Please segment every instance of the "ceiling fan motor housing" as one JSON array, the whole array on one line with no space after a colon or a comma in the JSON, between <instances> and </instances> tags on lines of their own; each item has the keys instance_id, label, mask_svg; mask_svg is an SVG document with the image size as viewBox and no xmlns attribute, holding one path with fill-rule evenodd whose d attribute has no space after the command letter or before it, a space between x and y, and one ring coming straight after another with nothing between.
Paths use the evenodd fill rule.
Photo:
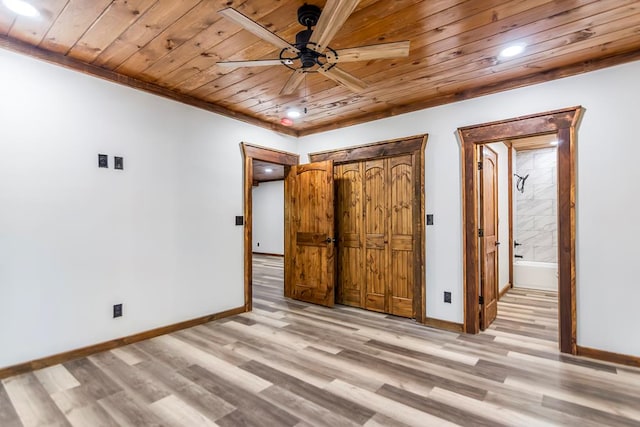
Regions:
<instances>
[{"instance_id":1,"label":"ceiling fan motor housing","mask_svg":"<svg viewBox=\"0 0 640 427\"><path fill-rule=\"evenodd\" d=\"M312 30L309 29L298 32L296 36L296 41L295 45L300 51L299 55L301 63L303 68L309 68L314 66L317 62L318 54L314 51L307 48L307 45L312 33Z\"/></svg>"},{"instance_id":2,"label":"ceiling fan motor housing","mask_svg":"<svg viewBox=\"0 0 640 427\"><path fill-rule=\"evenodd\" d=\"M309 29L317 24L319 18L321 13L321 9L318 6L305 3L305 4L300 7L297 12L298 16L298 22Z\"/></svg>"}]
</instances>

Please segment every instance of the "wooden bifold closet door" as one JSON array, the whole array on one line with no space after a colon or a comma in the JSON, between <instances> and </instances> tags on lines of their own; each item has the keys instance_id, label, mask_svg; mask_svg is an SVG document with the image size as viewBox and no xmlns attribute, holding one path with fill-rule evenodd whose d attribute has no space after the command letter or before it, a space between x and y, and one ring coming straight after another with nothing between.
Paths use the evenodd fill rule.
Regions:
<instances>
[{"instance_id":1,"label":"wooden bifold closet door","mask_svg":"<svg viewBox=\"0 0 640 427\"><path fill-rule=\"evenodd\" d=\"M415 241L414 236L416 215L420 215L415 195L415 155L402 155L393 157L340 164L334 167L334 177L336 185L338 252L338 271L337 302L343 304L406 317L414 317L413 290L415 285L414 260Z\"/></svg>"}]
</instances>

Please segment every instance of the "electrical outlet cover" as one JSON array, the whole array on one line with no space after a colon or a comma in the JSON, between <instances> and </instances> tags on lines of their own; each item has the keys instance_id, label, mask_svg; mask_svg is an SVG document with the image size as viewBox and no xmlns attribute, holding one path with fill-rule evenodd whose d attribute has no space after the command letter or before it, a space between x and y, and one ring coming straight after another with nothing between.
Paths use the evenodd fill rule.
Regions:
<instances>
[{"instance_id":1,"label":"electrical outlet cover","mask_svg":"<svg viewBox=\"0 0 640 427\"><path fill-rule=\"evenodd\" d=\"M108 168L108 155L104 154L98 154L98 167L101 168Z\"/></svg>"}]
</instances>

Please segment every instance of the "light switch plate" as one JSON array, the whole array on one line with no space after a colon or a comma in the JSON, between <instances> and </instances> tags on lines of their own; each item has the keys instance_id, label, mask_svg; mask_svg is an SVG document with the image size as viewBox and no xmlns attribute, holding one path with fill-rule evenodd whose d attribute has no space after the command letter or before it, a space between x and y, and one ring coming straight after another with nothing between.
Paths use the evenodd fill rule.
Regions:
<instances>
[{"instance_id":1,"label":"light switch plate","mask_svg":"<svg viewBox=\"0 0 640 427\"><path fill-rule=\"evenodd\" d=\"M114 169L123 170L124 168L123 161L123 157L116 157L118 156L114 157Z\"/></svg>"},{"instance_id":2,"label":"light switch plate","mask_svg":"<svg viewBox=\"0 0 640 427\"><path fill-rule=\"evenodd\" d=\"M123 314L123 305L121 304L115 304L113 307L113 318L121 317Z\"/></svg>"}]
</instances>

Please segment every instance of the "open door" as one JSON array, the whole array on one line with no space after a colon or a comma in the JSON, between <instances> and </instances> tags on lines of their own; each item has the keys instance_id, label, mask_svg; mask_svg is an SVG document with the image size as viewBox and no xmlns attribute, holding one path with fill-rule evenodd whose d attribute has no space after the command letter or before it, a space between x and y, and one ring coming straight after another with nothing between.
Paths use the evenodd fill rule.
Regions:
<instances>
[{"instance_id":1,"label":"open door","mask_svg":"<svg viewBox=\"0 0 640 427\"><path fill-rule=\"evenodd\" d=\"M479 180L479 219L480 228L479 232L480 264L480 327L483 331L497 318L497 302L499 293L498 286L498 252L497 248L499 244L497 240L498 219L497 214L498 210L497 195L498 184L497 165L497 153L485 146L480 145Z\"/></svg>"},{"instance_id":2,"label":"open door","mask_svg":"<svg viewBox=\"0 0 640 427\"><path fill-rule=\"evenodd\" d=\"M334 306L335 270L334 198L333 161L329 160L310 164L291 166L285 176L285 296L291 298L330 307Z\"/></svg>"}]
</instances>

